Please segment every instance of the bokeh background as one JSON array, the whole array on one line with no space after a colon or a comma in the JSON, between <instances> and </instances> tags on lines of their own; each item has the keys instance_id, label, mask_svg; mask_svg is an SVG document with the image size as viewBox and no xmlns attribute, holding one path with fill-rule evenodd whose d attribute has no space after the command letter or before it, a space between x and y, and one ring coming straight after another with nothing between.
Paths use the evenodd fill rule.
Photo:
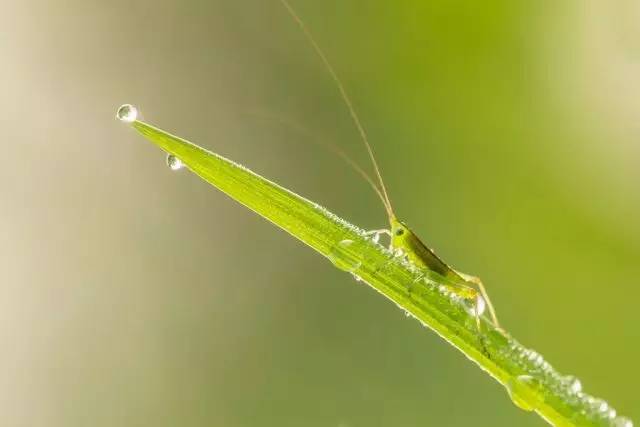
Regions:
<instances>
[{"instance_id":1,"label":"bokeh background","mask_svg":"<svg viewBox=\"0 0 640 427\"><path fill-rule=\"evenodd\" d=\"M339 427L412 426L542 426L543 421L512 406L503 389L451 347L366 286L355 282L314 252L185 171L171 173L158 150L113 118L116 108L125 101L138 105L144 119L243 163L367 229L385 226L384 211L366 183L332 154L310 142L310 135L333 142L364 164L366 156L333 83L301 33L277 0L151 1L3 0L0 18L0 115L3 161L0 170L0 341L0 423L4 426L280 426ZM378 154L397 212L454 267L484 278L503 323L520 341L537 349L561 372L579 375L587 391L607 399L623 414L640 419L637 385L640 381L640 190L640 5L636 0L589 1L291 0L316 36L350 92Z\"/></svg>"}]
</instances>

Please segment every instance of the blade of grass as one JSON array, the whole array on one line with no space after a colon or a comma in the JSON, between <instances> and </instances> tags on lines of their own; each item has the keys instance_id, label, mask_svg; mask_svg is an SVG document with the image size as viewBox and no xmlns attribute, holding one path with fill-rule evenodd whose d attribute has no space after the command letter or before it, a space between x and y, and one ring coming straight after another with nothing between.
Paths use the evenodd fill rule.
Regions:
<instances>
[{"instance_id":1,"label":"blade of grass","mask_svg":"<svg viewBox=\"0 0 640 427\"><path fill-rule=\"evenodd\" d=\"M169 154L177 156L187 168L229 196L273 223L329 259L336 267L352 273L438 334L505 387L514 403L523 409L536 412L554 426L599 426L632 427L631 421L623 417L616 417L616 413L606 402L582 392L580 382L573 377L559 375L536 351L525 348L503 330L498 330L484 317L480 319L480 332L468 301L449 291L446 279L433 272L420 271L401 257L396 257L392 252L370 239L364 231L333 214L317 204L290 191L221 156L139 120L126 120L147 139Z\"/></svg>"}]
</instances>

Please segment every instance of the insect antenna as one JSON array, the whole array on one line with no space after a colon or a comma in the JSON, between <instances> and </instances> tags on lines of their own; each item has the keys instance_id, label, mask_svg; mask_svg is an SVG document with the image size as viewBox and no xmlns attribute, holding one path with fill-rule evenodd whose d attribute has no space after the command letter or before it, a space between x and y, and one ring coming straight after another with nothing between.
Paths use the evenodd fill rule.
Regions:
<instances>
[{"instance_id":1,"label":"insect antenna","mask_svg":"<svg viewBox=\"0 0 640 427\"><path fill-rule=\"evenodd\" d=\"M302 19L294 10L287 0L280 0L291 16L299 26L312 46L336 84L341 96L360 135L361 139L365 146L369 157L371 161L379 183L379 187L375 186L378 193L381 193L384 206L390 219L395 217L392 207L381 173L366 132L362 124L350 98L345 88L333 67ZM361 171L361 175L366 176L367 181L372 183L371 179L367 174L363 174L363 170L359 166L355 167L351 160L347 160L356 170ZM340 156L345 158L344 153Z\"/></svg>"},{"instance_id":2,"label":"insect antenna","mask_svg":"<svg viewBox=\"0 0 640 427\"><path fill-rule=\"evenodd\" d=\"M383 194L369 174L354 160L336 145L321 138L314 134L308 129L297 122L290 119L273 114L259 111L252 111L249 114L255 117L275 121L291 129L308 137L314 143L323 147L339 157L348 165L358 173L369 185L379 198L386 209L387 203Z\"/></svg>"}]
</instances>

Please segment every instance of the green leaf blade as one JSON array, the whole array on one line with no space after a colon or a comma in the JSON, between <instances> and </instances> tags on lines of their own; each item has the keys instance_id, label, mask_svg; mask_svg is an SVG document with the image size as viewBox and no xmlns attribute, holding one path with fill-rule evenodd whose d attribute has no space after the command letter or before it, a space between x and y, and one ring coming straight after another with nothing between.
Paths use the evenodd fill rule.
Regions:
<instances>
[{"instance_id":1,"label":"green leaf blade","mask_svg":"<svg viewBox=\"0 0 640 427\"><path fill-rule=\"evenodd\" d=\"M190 142L136 119L131 124L133 128L164 151L177 157L194 173L232 198L284 230L332 261L335 266L353 274L437 333L509 390L518 406L532 409L554 426L633 426L622 424L606 403L575 389L538 354L524 347L505 332L497 329L484 316L480 320L480 332L475 318L465 310L464 302L448 291L446 279L434 272L420 270L367 237L363 230L347 222L313 202L263 177L232 161Z\"/></svg>"}]
</instances>

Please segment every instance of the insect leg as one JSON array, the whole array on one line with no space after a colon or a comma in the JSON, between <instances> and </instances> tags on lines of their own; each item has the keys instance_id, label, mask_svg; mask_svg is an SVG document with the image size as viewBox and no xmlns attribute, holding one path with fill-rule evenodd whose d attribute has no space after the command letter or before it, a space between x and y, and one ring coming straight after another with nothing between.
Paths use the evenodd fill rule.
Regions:
<instances>
[{"instance_id":1,"label":"insect leg","mask_svg":"<svg viewBox=\"0 0 640 427\"><path fill-rule=\"evenodd\" d=\"M390 237L391 237L391 233L390 230L386 229L375 229L377 230L372 230L365 232L366 237L367 236L372 236L372 240L376 243L378 243L381 235L385 234L386 235Z\"/></svg>"},{"instance_id":2,"label":"insect leg","mask_svg":"<svg viewBox=\"0 0 640 427\"><path fill-rule=\"evenodd\" d=\"M493 324L497 329L501 329L495 310L487 292L480 278L462 273L458 273L464 277L464 279L473 284L477 287L485 301L491 317Z\"/></svg>"}]
</instances>

